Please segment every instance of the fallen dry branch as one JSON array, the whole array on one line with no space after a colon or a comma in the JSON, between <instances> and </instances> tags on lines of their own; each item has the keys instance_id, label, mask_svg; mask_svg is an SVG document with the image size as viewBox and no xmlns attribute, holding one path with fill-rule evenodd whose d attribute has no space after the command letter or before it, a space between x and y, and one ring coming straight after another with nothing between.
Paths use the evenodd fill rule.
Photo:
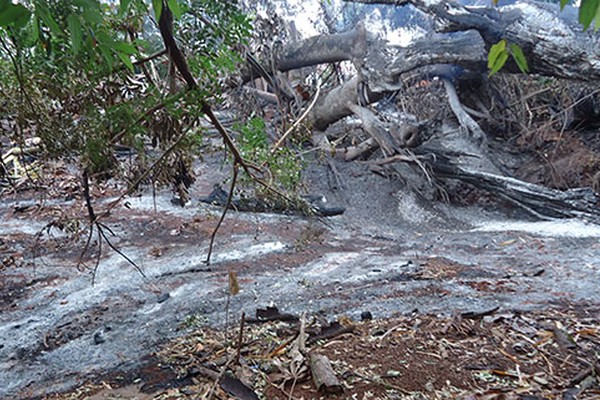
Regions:
<instances>
[{"instance_id":1,"label":"fallen dry branch","mask_svg":"<svg viewBox=\"0 0 600 400\"><path fill-rule=\"evenodd\" d=\"M101 255L102 257L102 244L103 240L106 241L107 245L124 259L138 271L143 278L147 278L142 269L132 260L112 243L106 234L105 230L114 236L113 231L107 226L99 222L99 218L96 214L92 204L89 186L89 179L88 170L84 169L82 176L82 194L86 205L86 209L88 213L89 233L85 244L81 252L78 263L78 268L83 265L83 258L88 251L95 228L98 233L98 250L95 264L92 270L92 285L94 285L99 266Z\"/></svg>"},{"instance_id":2,"label":"fallen dry branch","mask_svg":"<svg viewBox=\"0 0 600 400\"><path fill-rule=\"evenodd\" d=\"M370 152L377 148L376 142L371 138L368 139L354 146L350 146L342 149L336 149L331 152L337 154L342 154L345 161L352 161L359 158L365 154Z\"/></svg>"},{"instance_id":3,"label":"fallen dry branch","mask_svg":"<svg viewBox=\"0 0 600 400\"><path fill-rule=\"evenodd\" d=\"M501 197L542 219L569 218L579 218L596 222L600 221L600 198L591 188L581 188L562 191L535 184L522 181L515 178L478 171L467 170L454 164L451 160L440 153L433 152L429 154L427 162L436 176L443 178L457 179ZM421 153L424 149L419 149Z\"/></svg>"},{"instance_id":4,"label":"fallen dry branch","mask_svg":"<svg viewBox=\"0 0 600 400\"><path fill-rule=\"evenodd\" d=\"M310 363L313 381L319 393L328 394L339 394L343 392L343 388L335 373L332 368L331 363L327 357L319 354L311 353L310 358Z\"/></svg>"},{"instance_id":5,"label":"fallen dry branch","mask_svg":"<svg viewBox=\"0 0 600 400\"><path fill-rule=\"evenodd\" d=\"M342 159L347 162L355 160L368 154L378 148L379 146L373 138L369 138L353 146L341 147L335 147L329 140L326 134L321 132L316 132L313 136L312 141L315 147L319 149L323 152Z\"/></svg>"},{"instance_id":6,"label":"fallen dry branch","mask_svg":"<svg viewBox=\"0 0 600 400\"><path fill-rule=\"evenodd\" d=\"M371 135L371 136L379 145L385 156L389 156L395 154L399 151L400 147L393 138L387 129L383 125L382 123L372 111L364 107L349 103L347 106L352 112L362 120L364 130Z\"/></svg>"}]
</instances>

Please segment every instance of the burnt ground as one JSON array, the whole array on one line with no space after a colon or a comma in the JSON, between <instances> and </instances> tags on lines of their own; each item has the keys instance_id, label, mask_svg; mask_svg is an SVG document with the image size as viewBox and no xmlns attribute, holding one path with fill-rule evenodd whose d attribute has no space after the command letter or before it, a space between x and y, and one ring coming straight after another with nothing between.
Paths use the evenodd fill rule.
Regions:
<instances>
[{"instance_id":1,"label":"burnt ground","mask_svg":"<svg viewBox=\"0 0 600 400\"><path fill-rule=\"evenodd\" d=\"M5 195L2 200L0 238L0 398L36 398L71 390L61 398L145 398L200 398L213 383L193 368L214 363L216 371L235 350L235 334L242 311L253 317L256 309L274 304L281 312L318 318L306 329L316 329L328 322L339 321L351 332L308 345L329 358L343 383L345 393L332 398L563 398L588 381L578 398L598 397L597 382L577 378L596 363L599 339L597 282L600 278L600 227L580 220L534 221L501 203L490 200L488 207L431 202L407 188L406 180L374 176L364 164L335 164L342 183L331 179L331 168L314 162L307 176L307 187L323 192L332 204L346 206L346 214L325 221L294 216L230 212L219 232L211 265L205 263L209 239L221 210L196 202L228 173L207 164L200 165L191 204L183 208L172 206L169 193L128 198L102 222L114 233L110 242L138 265L145 277L104 242L98 255L98 237L93 237L83 265L78 265L87 236L73 234L83 225L84 205L76 192L77 180L58 165L47 190ZM276 388L290 363L288 342L293 343L298 324L268 322L247 329L242 350L247 378L265 398L319 398L313 385L300 372L281 389ZM93 188L98 211L106 207L121 189L107 184ZM228 275L235 271L241 291L229 299ZM492 310L491 315L470 320L469 315ZM371 322L357 323L366 312L374 316ZM100 259L92 286L94 260Z\"/></svg>"}]
</instances>

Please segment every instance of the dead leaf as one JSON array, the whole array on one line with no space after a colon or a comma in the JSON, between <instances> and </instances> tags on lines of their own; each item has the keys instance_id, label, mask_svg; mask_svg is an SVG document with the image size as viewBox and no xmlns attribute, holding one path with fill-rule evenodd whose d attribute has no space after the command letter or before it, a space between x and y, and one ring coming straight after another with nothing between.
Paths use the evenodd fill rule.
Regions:
<instances>
[{"instance_id":1,"label":"dead leaf","mask_svg":"<svg viewBox=\"0 0 600 400\"><path fill-rule=\"evenodd\" d=\"M239 285L239 283L237 277L237 273L234 271L229 271L229 290L230 294L234 296L238 294L240 290Z\"/></svg>"}]
</instances>

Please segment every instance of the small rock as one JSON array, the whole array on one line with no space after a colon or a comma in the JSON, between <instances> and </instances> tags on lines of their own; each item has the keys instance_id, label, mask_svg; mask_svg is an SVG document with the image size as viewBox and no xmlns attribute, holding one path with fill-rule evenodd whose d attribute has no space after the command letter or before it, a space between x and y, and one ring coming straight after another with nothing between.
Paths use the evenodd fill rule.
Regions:
<instances>
[{"instance_id":1,"label":"small rock","mask_svg":"<svg viewBox=\"0 0 600 400\"><path fill-rule=\"evenodd\" d=\"M160 294L157 299L157 303L162 303L169 299L170 298L170 294L167 292Z\"/></svg>"},{"instance_id":2,"label":"small rock","mask_svg":"<svg viewBox=\"0 0 600 400\"><path fill-rule=\"evenodd\" d=\"M95 346L105 342L106 340L100 331L95 333L93 338Z\"/></svg>"},{"instance_id":3,"label":"small rock","mask_svg":"<svg viewBox=\"0 0 600 400\"><path fill-rule=\"evenodd\" d=\"M363 321L372 320L373 317L371 312L369 311L363 311L361 314L361 320Z\"/></svg>"}]
</instances>

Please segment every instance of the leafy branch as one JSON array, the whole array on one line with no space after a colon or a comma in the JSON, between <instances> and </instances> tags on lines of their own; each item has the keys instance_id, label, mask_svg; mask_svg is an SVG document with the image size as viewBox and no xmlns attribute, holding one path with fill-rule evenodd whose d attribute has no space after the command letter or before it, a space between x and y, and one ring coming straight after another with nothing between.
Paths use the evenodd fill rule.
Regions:
<instances>
[{"instance_id":1,"label":"leafy branch","mask_svg":"<svg viewBox=\"0 0 600 400\"><path fill-rule=\"evenodd\" d=\"M504 38L491 47L488 56L488 62L489 76L491 76L498 72L505 64L509 57L511 56L523 74L527 74L529 70L528 64L525 56L521 48L517 45L513 43L508 43Z\"/></svg>"}]
</instances>

